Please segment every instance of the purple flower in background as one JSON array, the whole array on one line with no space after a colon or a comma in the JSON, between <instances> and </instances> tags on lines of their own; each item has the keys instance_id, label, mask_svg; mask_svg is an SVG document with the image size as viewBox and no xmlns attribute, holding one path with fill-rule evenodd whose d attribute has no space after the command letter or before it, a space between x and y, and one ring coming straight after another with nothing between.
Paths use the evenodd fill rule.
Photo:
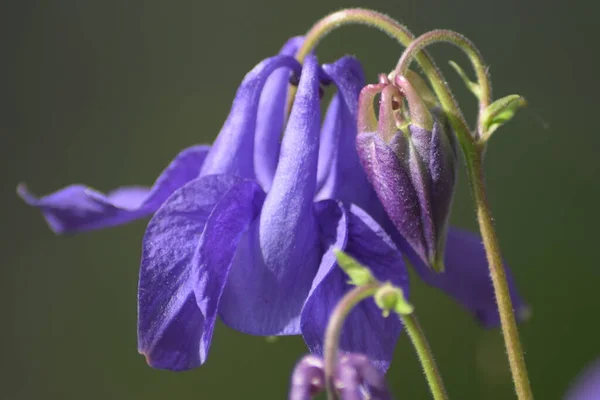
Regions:
<instances>
[{"instance_id":1,"label":"purple flower in background","mask_svg":"<svg viewBox=\"0 0 600 400\"><path fill-rule=\"evenodd\" d=\"M160 176L152 188L122 188L104 195L83 186L71 186L37 200L21 188L20 193L27 203L41 209L52 229L59 233L76 232L112 226L154 214L144 234L138 298L138 347L153 367L180 370L196 367L206 360L217 315L231 328L254 335L302 335L311 352L322 353L322 338L331 311L349 287L343 272L337 267L332 248L339 248L369 267L379 281L391 281L408 293L408 278L400 249L407 255L425 281L447 292L472 312L486 327L498 325L498 316L482 245L477 236L450 229L447 239L444 274L434 274L390 220L360 164L356 148L358 99L365 80L359 63L349 56L319 68L314 57L309 57L302 68L293 57L301 38L290 40L278 55L263 61L247 74L238 90L229 115L213 146L196 146L182 152ZM340 343L341 350L366 353L377 368L387 368L402 326L396 318L383 319L373 301L364 301L349 314ZM321 127L320 85L333 83L337 89ZM300 77L298 92L288 121L285 125L286 100L289 78L292 73ZM513 293L517 310L523 305Z\"/></svg>"},{"instance_id":2,"label":"purple flower in background","mask_svg":"<svg viewBox=\"0 0 600 400\"><path fill-rule=\"evenodd\" d=\"M384 375L377 369L373 365L366 355L349 353L340 356L334 378L334 385L338 388L341 400L359 400L363 399L382 400L388 400L392 398L387 387ZM291 380L289 400L308 400L319 394L325 390L325 379L323 361L319 356L307 355L295 367Z\"/></svg>"},{"instance_id":3,"label":"purple flower in background","mask_svg":"<svg viewBox=\"0 0 600 400\"><path fill-rule=\"evenodd\" d=\"M597 360L586 368L584 372L576 379L574 383L568 391L564 398L566 400L596 400L600 399L600 360Z\"/></svg>"}]
</instances>

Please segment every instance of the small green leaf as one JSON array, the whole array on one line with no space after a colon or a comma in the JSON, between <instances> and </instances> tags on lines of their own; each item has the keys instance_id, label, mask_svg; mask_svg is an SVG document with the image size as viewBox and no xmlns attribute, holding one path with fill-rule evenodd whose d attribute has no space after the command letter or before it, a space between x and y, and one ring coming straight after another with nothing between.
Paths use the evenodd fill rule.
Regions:
<instances>
[{"instance_id":1,"label":"small green leaf","mask_svg":"<svg viewBox=\"0 0 600 400\"><path fill-rule=\"evenodd\" d=\"M501 126L512 119L518 109L527 105L526 101L522 96L516 95L509 95L493 102L483 113L481 118L483 126L486 141L492 133Z\"/></svg>"},{"instance_id":2,"label":"small green leaf","mask_svg":"<svg viewBox=\"0 0 600 400\"><path fill-rule=\"evenodd\" d=\"M361 264L356 260L341 250L335 249L334 253L336 256L338 264L350 278L349 283L358 286L362 286L376 282L376 280L371 273L369 269Z\"/></svg>"},{"instance_id":3,"label":"small green leaf","mask_svg":"<svg viewBox=\"0 0 600 400\"><path fill-rule=\"evenodd\" d=\"M469 90L479 99L481 98L481 90L479 84L474 82L470 80L466 74L458 64L453 61L449 61L449 63L461 78Z\"/></svg>"},{"instance_id":4,"label":"small green leaf","mask_svg":"<svg viewBox=\"0 0 600 400\"><path fill-rule=\"evenodd\" d=\"M387 282L379 288L375 294L374 297L375 302L380 309L382 309L383 315L386 318L389 314L391 310L401 315L406 315L410 314L414 311L414 307L407 301L402 290L388 282Z\"/></svg>"}]
</instances>

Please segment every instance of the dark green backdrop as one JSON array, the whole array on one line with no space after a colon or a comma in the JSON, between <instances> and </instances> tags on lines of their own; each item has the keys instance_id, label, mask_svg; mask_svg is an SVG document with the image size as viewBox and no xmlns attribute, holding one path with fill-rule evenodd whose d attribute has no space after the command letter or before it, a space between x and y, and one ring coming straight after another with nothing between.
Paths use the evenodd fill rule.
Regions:
<instances>
[{"instance_id":1,"label":"dark green backdrop","mask_svg":"<svg viewBox=\"0 0 600 400\"><path fill-rule=\"evenodd\" d=\"M562 1L468 0L276 1L30 1L4 1L0 7L0 166L2 198L1 242L0 399L132 399L285 398L291 367L306 350L300 338L284 338L275 343L237 333L220 324L216 330L208 364L196 370L178 374L150 369L136 351L136 291L140 243L146 221L115 229L68 237L53 236L37 212L24 206L13 192L17 182L25 181L41 195L72 182L84 182L102 190L124 184L149 184L179 150L194 143L212 142L226 116L235 90L243 75L262 58L273 54L288 37L303 33L319 16L343 6L371 7L390 14L418 33L439 27L460 31L476 42L490 65L496 96L518 93L527 97L531 106L496 134L488 152L487 167L491 200L505 257L509 260L521 290L532 306L533 316L520 330L537 399L559 399L580 368L600 355L598 242L598 132L597 23L594 10ZM484 331L444 295L416 283L413 298L453 399L509 399L513 394L499 331ZM402 49L382 34L359 26L333 33L318 50L322 61L331 61L347 52L361 57L370 80L392 68ZM427 389L407 338L401 337L388 379L398 399L428 399ZM469 192L463 178L458 189L453 221L456 225L476 229ZM451 71L446 72L464 109L472 110L476 104ZM432 50L440 65L450 58L467 65L459 51L439 45Z\"/></svg>"}]
</instances>

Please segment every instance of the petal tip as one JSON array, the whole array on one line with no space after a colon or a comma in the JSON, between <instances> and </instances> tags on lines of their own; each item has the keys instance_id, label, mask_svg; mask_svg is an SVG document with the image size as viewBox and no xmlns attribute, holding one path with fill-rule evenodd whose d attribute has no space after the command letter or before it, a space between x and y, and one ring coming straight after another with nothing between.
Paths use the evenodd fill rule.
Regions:
<instances>
[{"instance_id":1,"label":"petal tip","mask_svg":"<svg viewBox=\"0 0 600 400\"><path fill-rule=\"evenodd\" d=\"M27 186L24 182L19 182L16 188L16 192L19 197L26 203L29 205L33 205L37 199L30 193Z\"/></svg>"}]
</instances>

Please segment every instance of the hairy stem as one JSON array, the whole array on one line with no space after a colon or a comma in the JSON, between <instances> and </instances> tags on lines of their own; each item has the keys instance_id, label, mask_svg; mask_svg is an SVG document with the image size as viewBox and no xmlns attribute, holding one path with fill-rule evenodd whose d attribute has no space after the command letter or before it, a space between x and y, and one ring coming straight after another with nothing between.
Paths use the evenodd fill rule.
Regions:
<instances>
[{"instance_id":1,"label":"hairy stem","mask_svg":"<svg viewBox=\"0 0 600 400\"><path fill-rule=\"evenodd\" d=\"M374 295L380 285L379 283L374 283L369 285L356 287L349 291L336 306L332 313L328 323L325 335L324 348L324 368L327 398L333 400L338 398L334 382L334 378L337 362L337 356L340 338L344 322L350 311L359 303L363 300Z\"/></svg>"},{"instance_id":2,"label":"hairy stem","mask_svg":"<svg viewBox=\"0 0 600 400\"><path fill-rule=\"evenodd\" d=\"M400 315L405 328L416 351L422 367L432 395L435 400L447 400L448 396L443 383L442 379L431 350L424 333L420 326L416 317L413 313L408 315Z\"/></svg>"},{"instance_id":3,"label":"hairy stem","mask_svg":"<svg viewBox=\"0 0 600 400\"><path fill-rule=\"evenodd\" d=\"M449 30L433 30L422 35L415 39L406 49L402 55L395 69L395 74L404 75L408 69L413 59L428 46L435 43L444 42L450 43L458 47L466 53L470 60L475 71L480 90L479 103L479 116L481 116L485 110L491 103L492 96L491 81L482 56L476 46L466 37L456 32ZM482 133L481 121L478 121L478 134Z\"/></svg>"},{"instance_id":4,"label":"hairy stem","mask_svg":"<svg viewBox=\"0 0 600 400\"><path fill-rule=\"evenodd\" d=\"M316 23L306 35L304 43L297 53L296 58L301 62L316 46L325 36L335 29L346 25L359 24L377 28L390 36L404 46L409 46L415 37L408 29L387 15L371 10L357 8L355 9L347 9L332 13ZM430 82L435 93L438 98L443 109L453 127L462 146L467 146L473 142L468 125L441 72L427 52L422 51L414 56ZM290 90L288 105L292 102L295 90Z\"/></svg>"},{"instance_id":5,"label":"hairy stem","mask_svg":"<svg viewBox=\"0 0 600 400\"><path fill-rule=\"evenodd\" d=\"M338 356L339 343L343 326L346 318L352 309L363 300L376 294L385 284L377 282L368 285L356 287L347 293L336 306L332 313L325 333L324 354L324 368L327 396L331 400L338 399L334 379ZM448 398L443 382L431 350L424 333L419 324L414 314L398 314L402 321L417 354L434 400L447 400Z\"/></svg>"},{"instance_id":6,"label":"hairy stem","mask_svg":"<svg viewBox=\"0 0 600 400\"><path fill-rule=\"evenodd\" d=\"M500 247L493 223L493 219L486 195L484 175L481 157L482 152L478 152L473 156L467 158L468 169L473 193L475 199L477 216L483 240L501 322L502 331L508 356L509 363L517 395L520 400L533 400L533 393L529 381L527 369L521 344L508 284L504 267L502 261Z\"/></svg>"}]
</instances>

